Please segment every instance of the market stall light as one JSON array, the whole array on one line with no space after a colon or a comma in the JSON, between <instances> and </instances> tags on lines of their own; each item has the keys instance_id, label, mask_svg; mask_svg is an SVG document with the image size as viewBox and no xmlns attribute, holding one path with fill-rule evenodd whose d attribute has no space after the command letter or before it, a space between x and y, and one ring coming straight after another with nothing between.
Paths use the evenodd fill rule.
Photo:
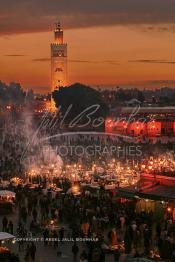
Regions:
<instances>
[{"instance_id":1,"label":"market stall light","mask_svg":"<svg viewBox=\"0 0 175 262\"><path fill-rule=\"evenodd\" d=\"M173 211L172 210L171 207L168 207L167 210L169 213Z\"/></svg>"},{"instance_id":2,"label":"market stall light","mask_svg":"<svg viewBox=\"0 0 175 262\"><path fill-rule=\"evenodd\" d=\"M141 166L142 169L145 169L146 167L145 163L144 165L143 163Z\"/></svg>"},{"instance_id":3,"label":"market stall light","mask_svg":"<svg viewBox=\"0 0 175 262\"><path fill-rule=\"evenodd\" d=\"M50 223L52 226L54 224L54 220L51 220Z\"/></svg>"}]
</instances>

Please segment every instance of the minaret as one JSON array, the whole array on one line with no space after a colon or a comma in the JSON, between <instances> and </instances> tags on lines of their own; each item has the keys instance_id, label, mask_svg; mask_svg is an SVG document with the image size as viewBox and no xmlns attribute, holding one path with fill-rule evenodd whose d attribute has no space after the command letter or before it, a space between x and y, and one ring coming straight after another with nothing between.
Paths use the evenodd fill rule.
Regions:
<instances>
[{"instance_id":1,"label":"minaret","mask_svg":"<svg viewBox=\"0 0 175 262\"><path fill-rule=\"evenodd\" d=\"M61 23L56 23L56 27L54 31L54 38L55 38L53 43L51 43L51 92L52 92L60 87L68 86L67 85L67 45L65 42L64 44L63 31L60 24Z\"/></svg>"}]
</instances>

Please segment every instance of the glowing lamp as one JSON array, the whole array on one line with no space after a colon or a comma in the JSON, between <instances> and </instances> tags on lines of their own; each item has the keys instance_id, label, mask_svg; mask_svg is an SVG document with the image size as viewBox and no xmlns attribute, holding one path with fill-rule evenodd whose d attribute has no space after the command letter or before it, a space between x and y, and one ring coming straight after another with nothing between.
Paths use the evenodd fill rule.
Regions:
<instances>
[{"instance_id":1,"label":"glowing lamp","mask_svg":"<svg viewBox=\"0 0 175 262\"><path fill-rule=\"evenodd\" d=\"M80 190L80 189L78 185L74 185L73 187L72 185L72 193L75 195L79 194Z\"/></svg>"},{"instance_id":2,"label":"glowing lamp","mask_svg":"<svg viewBox=\"0 0 175 262\"><path fill-rule=\"evenodd\" d=\"M109 123L113 121L110 119L107 120L108 124Z\"/></svg>"},{"instance_id":3,"label":"glowing lamp","mask_svg":"<svg viewBox=\"0 0 175 262\"><path fill-rule=\"evenodd\" d=\"M168 207L167 210L169 212L173 211L172 210L171 207Z\"/></svg>"}]
</instances>

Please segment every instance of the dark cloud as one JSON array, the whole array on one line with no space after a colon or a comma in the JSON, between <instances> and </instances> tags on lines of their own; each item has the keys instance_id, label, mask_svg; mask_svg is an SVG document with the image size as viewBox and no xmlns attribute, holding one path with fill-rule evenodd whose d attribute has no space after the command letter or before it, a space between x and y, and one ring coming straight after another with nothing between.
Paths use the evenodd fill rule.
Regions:
<instances>
[{"instance_id":1,"label":"dark cloud","mask_svg":"<svg viewBox=\"0 0 175 262\"><path fill-rule=\"evenodd\" d=\"M74 60L68 60L68 62L75 63L97 63L97 61L83 60L78 60L74 59L76 60L72 59Z\"/></svg>"},{"instance_id":2,"label":"dark cloud","mask_svg":"<svg viewBox=\"0 0 175 262\"><path fill-rule=\"evenodd\" d=\"M69 60L68 61L68 62L73 63L88 63L92 64L103 63L108 63L112 65L119 65L118 61L114 60L104 60L100 61L90 60L83 60L75 59L71 59ZM35 62L47 62L51 60L50 58L36 58L31 61Z\"/></svg>"},{"instance_id":3,"label":"dark cloud","mask_svg":"<svg viewBox=\"0 0 175 262\"><path fill-rule=\"evenodd\" d=\"M130 60L127 62L134 63L145 63L160 64L175 64L175 61L164 60L154 59L140 59L136 60Z\"/></svg>"},{"instance_id":4,"label":"dark cloud","mask_svg":"<svg viewBox=\"0 0 175 262\"><path fill-rule=\"evenodd\" d=\"M114 60L105 60L101 62L106 63L108 63L112 65L120 65L120 63L118 61Z\"/></svg>"},{"instance_id":5,"label":"dark cloud","mask_svg":"<svg viewBox=\"0 0 175 262\"><path fill-rule=\"evenodd\" d=\"M175 33L175 26L173 22L171 24L167 25L157 25L159 24L153 25L144 25L140 26L143 31L148 32L158 32L162 33L166 32Z\"/></svg>"},{"instance_id":6,"label":"dark cloud","mask_svg":"<svg viewBox=\"0 0 175 262\"><path fill-rule=\"evenodd\" d=\"M34 62L46 62L50 61L50 58L37 58L32 60Z\"/></svg>"},{"instance_id":7,"label":"dark cloud","mask_svg":"<svg viewBox=\"0 0 175 262\"><path fill-rule=\"evenodd\" d=\"M118 61L112 60L104 60L100 61L96 60L98 61L90 60L68 60L69 62L76 63L94 63L92 64L101 63L108 63L112 65L119 65Z\"/></svg>"},{"instance_id":8,"label":"dark cloud","mask_svg":"<svg viewBox=\"0 0 175 262\"><path fill-rule=\"evenodd\" d=\"M113 65L119 65L118 61L112 60L104 60L100 61L96 60L98 61L90 60L68 60L69 62L76 63L90 63L94 64L99 63L107 63Z\"/></svg>"},{"instance_id":9,"label":"dark cloud","mask_svg":"<svg viewBox=\"0 0 175 262\"><path fill-rule=\"evenodd\" d=\"M69 62L74 63L94 63L95 61L81 60L68 60ZM47 62L51 60L50 58L36 58L31 61L35 62Z\"/></svg>"},{"instance_id":10,"label":"dark cloud","mask_svg":"<svg viewBox=\"0 0 175 262\"><path fill-rule=\"evenodd\" d=\"M7 54L3 56L10 57L23 57L27 55L21 54Z\"/></svg>"},{"instance_id":11,"label":"dark cloud","mask_svg":"<svg viewBox=\"0 0 175 262\"><path fill-rule=\"evenodd\" d=\"M63 22L65 28L77 28L97 26L116 25L116 24L127 25L136 25L147 24L151 29L152 24L156 25L163 24L175 24L175 0L124 0L90 0L86 1L80 0L15 0L7 0L5 1L0 1L0 21L1 35L16 33L50 31L53 27L53 23L59 19Z\"/></svg>"}]
</instances>

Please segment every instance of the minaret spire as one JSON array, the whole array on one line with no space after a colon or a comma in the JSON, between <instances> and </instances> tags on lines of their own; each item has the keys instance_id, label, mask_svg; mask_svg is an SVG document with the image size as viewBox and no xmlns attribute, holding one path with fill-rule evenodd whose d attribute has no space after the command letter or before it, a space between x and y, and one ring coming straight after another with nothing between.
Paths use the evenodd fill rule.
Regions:
<instances>
[{"instance_id":1,"label":"minaret spire","mask_svg":"<svg viewBox=\"0 0 175 262\"><path fill-rule=\"evenodd\" d=\"M63 31L61 27L61 23L59 22L58 21L55 25L55 31L54 29L55 38L55 42L59 44L63 44Z\"/></svg>"},{"instance_id":2,"label":"minaret spire","mask_svg":"<svg viewBox=\"0 0 175 262\"><path fill-rule=\"evenodd\" d=\"M67 45L63 40L63 30L62 30L60 22L58 22L55 24L54 35L54 40L51 44L51 92L52 92L56 89L60 88L61 87L67 86Z\"/></svg>"},{"instance_id":3,"label":"minaret spire","mask_svg":"<svg viewBox=\"0 0 175 262\"><path fill-rule=\"evenodd\" d=\"M57 23L55 23L56 30L61 30L61 24L59 20Z\"/></svg>"}]
</instances>

